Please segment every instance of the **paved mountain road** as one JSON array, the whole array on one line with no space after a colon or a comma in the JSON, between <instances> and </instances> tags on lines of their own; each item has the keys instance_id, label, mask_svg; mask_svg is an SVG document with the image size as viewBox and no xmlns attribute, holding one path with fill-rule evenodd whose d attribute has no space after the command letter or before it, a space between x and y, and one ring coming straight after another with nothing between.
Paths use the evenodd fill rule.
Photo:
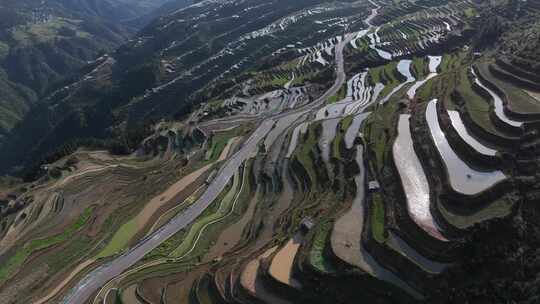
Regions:
<instances>
[{"instance_id":1,"label":"paved mountain road","mask_svg":"<svg viewBox=\"0 0 540 304\"><path fill-rule=\"evenodd\" d=\"M63 300L63 303L78 304L87 302L91 296L110 280L121 274L170 237L187 226L200 216L217 197L243 162L258 150L258 144L270 131L276 121L290 115L294 115L300 112L309 112L324 104L329 97L336 94L345 81L343 50L346 44L352 39L353 35L347 33L342 42L336 45L335 59L336 63L336 79L332 87L315 101L298 108L268 118L263 121L238 152L233 155L225 164L200 198L188 209L184 213L180 214L156 231L144 239L140 240L138 244L113 260L97 268L89 273L73 287Z\"/></svg>"}]
</instances>

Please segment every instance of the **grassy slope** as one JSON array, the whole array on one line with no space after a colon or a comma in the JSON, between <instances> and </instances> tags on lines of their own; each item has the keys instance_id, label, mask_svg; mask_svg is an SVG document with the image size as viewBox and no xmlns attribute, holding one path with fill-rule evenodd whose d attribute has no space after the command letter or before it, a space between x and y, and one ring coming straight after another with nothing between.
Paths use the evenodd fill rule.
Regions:
<instances>
[{"instance_id":1,"label":"grassy slope","mask_svg":"<svg viewBox=\"0 0 540 304\"><path fill-rule=\"evenodd\" d=\"M31 255L36 252L67 241L71 239L75 233L85 225L89 219L92 213L92 208L87 208L80 216L78 220L65 229L63 233L53 236L41 239L32 240L27 243L14 254L5 264L0 267L0 283L6 279L18 269L26 260Z\"/></svg>"},{"instance_id":2,"label":"grassy slope","mask_svg":"<svg viewBox=\"0 0 540 304\"><path fill-rule=\"evenodd\" d=\"M456 88L466 101L466 107L471 116L472 120L488 132L501 135L491 121L489 113L490 113L490 106L487 100L486 100L481 96L475 93L472 88L472 85L467 75L468 71L468 68L462 68L459 72L459 81Z\"/></svg>"},{"instance_id":3,"label":"grassy slope","mask_svg":"<svg viewBox=\"0 0 540 304\"><path fill-rule=\"evenodd\" d=\"M481 71L481 74L503 91L507 96L509 100L509 104L511 109L517 112L522 113L540 113L540 103L535 100L524 91L520 88L506 81L502 81L494 76L488 69L488 63L485 64L480 64L478 65Z\"/></svg>"},{"instance_id":4,"label":"grassy slope","mask_svg":"<svg viewBox=\"0 0 540 304\"><path fill-rule=\"evenodd\" d=\"M369 70L369 75L373 84L379 83L383 83L385 85L384 89L380 92L380 98L384 97L392 91L395 87L399 85L400 81L395 77L395 74L397 66L397 62L391 62L383 66L372 69Z\"/></svg>"},{"instance_id":5,"label":"grassy slope","mask_svg":"<svg viewBox=\"0 0 540 304\"><path fill-rule=\"evenodd\" d=\"M308 129L307 139L304 141L300 141L299 145L298 145L294 155L303 166L308 174L312 184L316 184L317 180L315 170L311 157L311 152L317 144L318 140L316 136L315 131L316 125L311 125Z\"/></svg>"},{"instance_id":6,"label":"grassy slope","mask_svg":"<svg viewBox=\"0 0 540 304\"><path fill-rule=\"evenodd\" d=\"M120 229L115 233L113 237L109 242L107 246L97 255L97 258L107 257L115 254L120 251L128 245L131 239L137 230L137 225L136 218L134 217L126 223L120 227Z\"/></svg>"}]
</instances>

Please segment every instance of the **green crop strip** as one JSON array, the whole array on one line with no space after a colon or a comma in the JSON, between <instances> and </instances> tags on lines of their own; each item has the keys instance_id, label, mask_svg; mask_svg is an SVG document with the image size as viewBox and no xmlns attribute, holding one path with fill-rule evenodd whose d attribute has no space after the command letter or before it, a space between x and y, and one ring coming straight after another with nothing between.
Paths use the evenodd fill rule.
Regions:
<instances>
[{"instance_id":1,"label":"green crop strip","mask_svg":"<svg viewBox=\"0 0 540 304\"><path fill-rule=\"evenodd\" d=\"M389 94L394 88L400 84L400 81L396 78L395 73L397 73L397 62L392 62L383 66L372 69L369 72L370 77L373 84L380 83L386 85L379 95L381 98Z\"/></svg>"},{"instance_id":2,"label":"green crop strip","mask_svg":"<svg viewBox=\"0 0 540 304\"><path fill-rule=\"evenodd\" d=\"M423 79L426 75L426 67L425 63L424 58L415 57L413 60L412 65L413 74L416 78L417 79Z\"/></svg>"},{"instance_id":3,"label":"green crop strip","mask_svg":"<svg viewBox=\"0 0 540 304\"><path fill-rule=\"evenodd\" d=\"M372 202L373 206L372 207L372 230L373 236L376 241L380 243L384 243L386 239L384 232L385 230L385 214L383 202L380 194L376 193L373 195Z\"/></svg>"},{"instance_id":4,"label":"green crop strip","mask_svg":"<svg viewBox=\"0 0 540 304\"><path fill-rule=\"evenodd\" d=\"M511 109L517 112L524 113L540 113L540 107L538 103L534 98L529 95L522 89L516 86L509 82L502 81L490 72L489 67L490 63L485 63L483 64L479 64L478 66L482 75L490 82L496 86L506 94L509 101L509 105Z\"/></svg>"},{"instance_id":5,"label":"green crop strip","mask_svg":"<svg viewBox=\"0 0 540 304\"><path fill-rule=\"evenodd\" d=\"M387 149L391 149L392 141L395 132L395 126L393 126L393 118L395 117L398 105L397 103L394 102L385 104L385 107L380 107L377 111L370 115L364 124L363 129L363 133L367 135L369 147L375 154L375 162L377 171L381 172L385 163L385 158Z\"/></svg>"},{"instance_id":6,"label":"green crop strip","mask_svg":"<svg viewBox=\"0 0 540 304\"><path fill-rule=\"evenodd\" d=\"M129 241L134 234L137 229L137 222L135 217L120 227L120 229L116 232L111 240L105 248L98 254L97 258L107 257L115 254L124 248L128 245Z\"/></svg>"},{"instance_id":7,"label":"green crop strip","mask_svg":"<svg viewBox=\"0 0 540 304\"><path fill-rule=\"evenodd\" d=\"M462 95L466 103L466 107L473 121L474 121L480 126L489 132L494 134L501 135L493 124L490 118L490 106L487 100L473 91L472 86L467 75L467 69L462 69L460 76L459 83L457 87L458 92Z\"/></svg>"},{"instance_id":8,"label":"green crop strip","mask_svg":"<svg viewBox=\"0 0 540 304\"><path fill-rule=\"evenodd\" d=\"M295 155L297 159L302 165L306 170L309 176L310 180L313 185L316 185L317 181L317 176L315 172L315 168L313 166L313 161L311 156L311 152L317 143L317 138L315 132L317 125L311 125L308 130L307 138L303 144L299 145L295 152Z\"/></svg>"},{"instance_id":9,"label":"green crop strip","mask_svg":"<svg viewBox=\"0 0 540 304\"><path fill-rule=\"evenodd\" d=\"M204 214L192 226L182 242L170 255L172 257L183 257L188 254L193 250L200 238L202 233L208 226L218 222L227 216L228 216L234 206L239 186L242 181L239 172L236 173L234 177L232 186L221 201L221 203L217 206L217 210L213 210L210 214Z\"/></svg>"},{"instance_id":10,"label":"green crop strip","mask_svg":"<svg viewBox=\"0 0 540 304\"><path fill-rule=\"evenodd\" d=\"M212 139L212 145L210 150L210 154L209 161L210 162L216 161L219 157L221 153L226 146L229 140L233 137L234 137L234 129L233 132L229 132L219 133L215 135Z\"/></svg>"},{"instance_id":11,"label":"green crop strip","mask_svg":"<svg viewBox=\"0 0 540 304\"><path fill-rule=\"evenodd\" d=\"M312 266L318 270L324 273L331 273L335 272L335 268L333 266L324 256L324 249L326 245L328 238L333 226L333 222L327 222L320 224L316 231L313 240L312 247L309 254L309 259Z\"/></svg>"}]
</instances>

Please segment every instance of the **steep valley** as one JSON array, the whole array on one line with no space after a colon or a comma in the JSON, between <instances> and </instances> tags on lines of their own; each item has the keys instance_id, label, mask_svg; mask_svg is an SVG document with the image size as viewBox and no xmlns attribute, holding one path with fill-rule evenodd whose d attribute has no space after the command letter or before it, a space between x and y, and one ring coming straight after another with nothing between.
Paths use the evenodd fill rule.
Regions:
<instances>
[{"instance_id":1,"label":"steep valley","mask_svg":"<svg viewBox=\"0 0 540 304\"><path fill-rule=\"evenodd\" d=\"M63 85L98 57L107 52L111 52L123 43L145 24L144 17L152 10L158 8L162 3L138 1L53 0L49 1L21 0L23 1L3 1L0 5L0 84L0 143L20 123L34 106L39 106L51 91ZM189 1L173 1L182 7Z\"/></svg>"}]
</instances>

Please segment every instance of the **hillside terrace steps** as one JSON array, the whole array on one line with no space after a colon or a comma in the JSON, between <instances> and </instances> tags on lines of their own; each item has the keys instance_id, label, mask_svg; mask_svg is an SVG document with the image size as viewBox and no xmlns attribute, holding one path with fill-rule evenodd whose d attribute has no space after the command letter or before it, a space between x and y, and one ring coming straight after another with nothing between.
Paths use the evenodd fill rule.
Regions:
<instances>
[{"instance_id":1,"label":"hillside terrace steps","mask_svg":"<svg viewBox=\"0 0 540 304\"><path fill-rule=\"evenodd\" d=\"M502 109L504 114L511 120L519 122L524 126L530 123L535 122L540 120L540 103L531 96L525 92L525 88L517 84L511 82L505 77L495 71L498 69L494 63L481 63L473 66L473 76L477 77L485 91L492 90L491 96L497 95L502 101L503 106ZM532 91L540 91L539 89Z\"/></svg>"},{"instance_id":2,"label":"hillside terrace steps","mask_svg":"<svg viewBox=\"0 0 540 304\"><path fill-rule=\"evenodd\" d=\"M343 263L338 259L332 256L330 247L327 243L325 251L328 251L328 263L332 263L334 270L331 272L321 272L312 268L306 261L297 264L298 270L298 277L302 282L306 289L320 290L322 293L311 295L306 295L307 299L304 303L330 303L335 297L340 298L342 302L345 298L349 301L374 301L380 298L381 294L381 290L385 290L383 294L396 300L400 299L406 303L413 302L411 296L401 289L393 285L375 278L359 269ZM361 290L357 286L362 286Z\"/></svg>"},{"instance_id":3,"label":"hillside terrace steps","mask_svg":"<svg viewBox=\"0 0 540 304\"><path fill-rule=\"evenodd\" d=\"M492 121L504 132L514 134L504 138L482 132L481 138L485 138L491 141L503 146L505 150L513 151L515 153L521 154L525 151L522 149L533 149L537 146L537 142L531 134L531 132L539 132L540 128L540 121L536 118L537 114L533 113L528 114L522 113L517 113L508 109L509 104L507 95L497 86L493 83L486 80L484 85L492 89L494 94L500 94L505 104L504 113L523 123L519 131L509 130L507 126L501 123L495 114L491 113ZM474 88L483 96L489 99L492 97L483 89L476 84ZM467 124L468 119L467 114L462 112L464 120ZM469 128L472 132L483 131L478 128ZM483 70L485 73L489 73L488 68L484 65ZM484 77L480 74L476 73L480 78ZM499 82L500 80L494 79L493 81ZM474 68L480 70L477 66Z\"/></svg>"},{"instance_id":4,"label":"hillside terrace steps","mask_svg":"<svg viewBox=\"0 0 540 304\"><path fill-rule=\"evenodd\" d=\"M421 114L417 113L413 128L415 129L415 147L418 147L417 151L421 159L431 159L432 161L422 163L425 167L427 171L431 172L429 180L433 187L433 193L432 209L433 215L444 228L446 232L454 238L459 239L466 231L448 222L446 217L448 208L450 206L457 217L459 214L468 215L478 214L479 211L491 205L492 202L507 195L507 184L512 181L507 180L496 186L475 196L465 195L453 191L447 179L441 160L436 160L440 157L432 144L423 144L422 138L432 136L425 133L427 128L422 109L417 109ZM415 234L409 239L414 243L418 238ZM430 249L435 248L436 244L430 244ZM422 249L421 247L413 246L417 249ZM405 232L413 231L409 228ZM446 259L437 259L443 261ZM467 218L463 217L464 221Z\"/></svg>"},{"instance_id":5,"label":"hillside terrace steps","mask_svg":"<svg viewBox=\"0 0 540 304\"><path fill-rule=\"evenodd\" d=\"M517 62L512 62L506 58L497 58L494 63L500 68L504 70L509 73L514 74L519 77L536 83L540 83L540 75L530 71L526 70L527 67L521 65Z\"/></svg>"},{"instance_id":6,"label":"hillside terrace steps","mask_svg":"<svg viewBox=\"0 0 540 304\"><path fill-rule=\"evenodd\" d=\"M377 254L373 255L370 254L371 246L386 246L373 241L365 241L366 238L371 239L370 225L369 218L371 213L369 209L362 215L356 215L365 217L369 220L361 225L366 228L361 232L361 236L359 241L361 249L363 252L364 260L366 264L359 269L366 272L375 278L382 279L383 281L396 282L391 285L400 286L401 289L408 290L407 284L402 286L404 282L392 273L403 273L401 272L396 272L395 268L386 269L387 264L383 263L381 264L379 253L388 254L389 252L392 257L400 254L399 251L395 251L389 248L382 251L376 249ZM335 250L335 245L331 245L334 247L334 254L337 259L342 261L337 264L349 265L355 262L348 261L338 254ZM410 258L403 254L403 259L397 259L406 264L413 262L415 260L407 260ZM420 295L409 289L408 293L416 296ZM418 277L423 277L422 271L418 269ZM391 259L387 260L383 259L385 262L394 261ZM355 248L356 244L352 244L351 248ZM411 264L412 269L416 268ZM356 265L357 268L362 265ZM335 238L333 234L331 238ZM333 239L331 243L335 243ZM370 246L368 247L364 248L364 246Z\"/></svg>"},{"instance_id":7,"label":"hillside terrace steps","mask_svg":"<svg viewBox=\"0 0 540 304\"><path fill-rule=\"evenodd\" d=\"M246 268L252 261L257 259L261 254L261 252L250 253L250 257L244 254L239 250L234 253L235 260L226 261L226 265L211 272L216 290L219 294L221 299L228 303L244 303L248 299L252 300L252 296L246 291L242 285L242 276ZM254 259L250 259L251 256Z\"/></svg>"},{"instance_id":8,"label":"hillside terrace steps","mask_svg":"<svg viewBox=\"0 0 540 304\"><path fill-rule=\"evenodd\" d=\"M500 151L491 147L493 146L480 141L470 132L462 119L462 115L460 115L459 111L446 109L445 104L441 102L437 104L437 111L439 118L440 126L444 133L447 139L449 144L458 155L473 167L480 169L491 168L495 167L499 168L502 162Z\"/></svg>"},{"instance_id":9,"label":"hillside terrace steps","mask_svg":"<svg viewBox=\"0 0 540 304\"><path fill-rule=\"evenodd\" d=\"M426 261L427 258L423 256L423 252L429 252L429 257L438 257L436 252L445 246L450 245L437 238L433 238L429 232L421 231L417 224L411 221L402 221L393 217L398 216L408 217L406 213L398 214L400 211L391 210L386 216L391 217L390 226L388 233L390 236L387 244L376 244L372 245L373 240L372 235L369 231L371 225L366 225L368 228L362 231L361 239L359 243L360 246L366 245L369 251L378 252L376 248L382 247L386 253L381 256L373 254L375 262L389 268L388 271L392 273L403 273L403 279L407 281L412 281L414 285L420 284L421 280L429 279L432 275L440 272L440 262L436 261ZM271 282L278 280L276 274L272 274L272 266L278 262L280 253L283 248L272 248L272 252L265 256L260 256L255 259L258 263L256 271L256 277L262 279L264 285L272 295L277 294L277 298L281 295L279 287L275 287ZM281 303L281 299L277 299L265 296L265 300L274 303ZM425 209L431 213L435 207L436 199L435 202L430 202L430 207ZM283 145L277 144L275 151L283 152ZM441 230L445 233L443 237L450 239L451 234L446 235L446 228L443 226ZM432 187L427 192L432 193L439 190ZM388 208L402 208L401 211L404 210L403 206L391 206ZM292 257L291 267L295 266L295 257ZM225 291L233 288L225 284ZM410 271L412 278L408 279L409 269L414 269ZM399 258L392 260L396 252ZM423 236L416 236L415 234L421 232ZM368 220L371 213L366 212ZM232 298L232 292L224 291L224 295L230 292ZM298 252L302 251L302 247L297 248ZM200 280L195 286L202 285ZM278 138L274 143L280 143ZM234 276L231 270L230 277ZM257 297L257 290L255 290L255 296ZM375 281L370 276L369 280ZM432 246L432 242L438 244ZM291 302L284 299L283 302ZM445 256L446 252L440 254ZM429 238L431 241L424 241ZM416 255L422 255L420 258ZM369 204L367 208L369 211ZM436 218L436 211L434 215ZM420 264L424 264L417 267Z\"/></svg>"},{"instance_id":10,"label":"hillside terrace steps","mask_svg":"<svg viewBox=\"0 0 540 304\"><path fill-rule=\"evenodd\" d=\"M425 242L426 238L420 238L425 241L419 241L419 237L422 233L413 232L415 229L409 229L412 227L417 227L416 224L409 220L409 224L403 225L403 220L396 219L395 216L399 218L409 217L398 210L403 210L403 206L394 211L388 210L389 216L386 218L391 220L388 224L389 231L392 235L394 240L398 239L403 242L408 242L394 233L398 232L409 240L414 240L410 243L414 245L401 248L394 246L391 248L380 244L371 237L369 231L371 225L367 224L367 228L363 234L363 242L367 242L369 249L379 261L383 261L384 265L388 265L397 264L393 267L401 268L398 273L416 273L415 278L416 283L420 283L430 276L441 271L447 266L446 262L438 262L440 258L449 262L452 261L452 254L441 257L439 254L448 250L451 246L445 250L440 247L434 251L432 250L438 246L432 246L433 242L433 238L427 238L427 243ZM411 259L410 254L404 252L413 252L417 249L422 249L422 253L417 254L423 257L419 259ZM431 251L435 260L425 260L424 252L429 248L427 252ZM424 270L418 265L423 258L426 262ZM396 203L389 206L397 207ZM389 256L393 258L384 258Z\"/></svg>"},{"instance_id":11,"label":"hillside terrace steps","mask_svg":"<svg viewBox=\"0 0 540 304\"><path fill-rule=\"evenodd\" d=\"M291 302L275 294L266 287L262 263L272 255L279 248L276 246L268 249L256 258L250 261L243 269L239 281L242 294L246 292L246 296L250 298L257 303L265 303L288 304Z\"/></svg>"},{"instance_id":12,"label":"hillside terrace steps","mask_svg":"<svg viewBox=\"0 0 540 304\"><path fill-rule=\"evenodd\" d=\"M385 194L385 204L387 207L385 213L385 231L392 231L396 234L413 248L420 254L428 259L442 263L448 263L452 262L456 253L455 246L453 240L459 238L459 232L447 223L439 214L437 210L438 198L434 198L431 203L433 205L431 208L433 217L436 218L438 225L443 228L450 241L443 242L431 236L412 219L409 214L405 203L402 199L394 200L390 200ZM388 189L393 191L389 195L400 194L404 196L401 189ZM394 168L395 175L398 176L397 170ZM391 188L386 185L382 188Z\"/></svg>"},{"instance_id":13,"label":"hillside terrace steps","mask_svg":"<svg viewBox=\"0 0 540 304\"><path fill-rule=\"evenodd\" d=\"M476 122L471 115L471 114L465 105L465 101L461 94L456 91L451 95L451 100L455 105L467 130L478 140L482 142L490 143L497 147L498 150L505 152L515 150L519 146L520 140L519 136L504 135L487 130Z\"/></svg>"},{"instance_id":14,"label":"hillside terrace steps","mask_svg":"<svg viewBox=\"0 0 540 304\"><path fill-rule=\"evenodd\" d=\"M472 79L472 90L489 102L490 106L489 116L491 121L500 132L510 137L519 137L523 132L522 128L523 122L513 120L506 115L504 102L497 91L497 87L489 87L489 82L484 81L473 66L469 75Z\"/></svg>"},{"instance_id":15,"label":"hillside terrace steps","mask_svg":"<svg viewBox=\"0 0 540 304\"><path fill-rule=\"evenodd\" d=\"M387 273L387 270L382 270L383 272L376 271L377 275L381 275L386 271ZM357 241L360 245L361 239L361 235L359 234L356 243ZM324 247L328 247L328 250L332 251L332 250L329 246L331 245L329 244L328 244ZM362 151L363 150L360 150L358 155L360 155L361 157ZM377 264L376 262L372 257L373 263ZM393 275L388 272L388 275L391 276ZM333 238L333 237L334 236L330 237ZM337 259L340 260L340 258ZM376 267L381 267L379 266L378 266ZM325 275L327 275L326 273Z\"/></svg>"},{"instance_id":16,"label":"hillside terrace steps","mask_svg":"<svg viewBox=\"0 0 540 304\"><path fill-rule=\"evenodd\" d=\"M387 209L386 212L386 225L388 229L394 229L402 233L407 242L414 244L413 247L421 251L424 256L436 259L442 261L450 261L448 257L452 255L449 249L450 242L442 242L435 238L424 230L416 223L412 219L407 209L407 205L406 200L400 198L405 198L401 185L400 176L393 161L388 161L387 165L390 170L383 176L377 176L376 178L382 186L380 192L383 196L383 200ZM375 151L368 149L368 157L373 159ZM400 116L396 116L394 125L397 124L397 119ZM441 258L440 254L445 252L445 257ZM452 236L456 233L453 232L448 235ZM445 233L448 232L445 226Z\"/></svg>"},{"instance_id":17,"label":"hillside terrace steps","mask_svg":"<svg viewBox=\"0 0 540 304\"><path fill-rule=\"evenodd\" d=\"M531 75L527 74L524 74L524 72L516 68L512 69L508 69L508 65L501 66L502 62L497 62L499 63L489 65L489 69L491 73L497 77L502 79L515 85L521 87L537 92L540 91L540 84L536 81L530 79ZM518 72L520 74L514 74ZM534 80L535 76L532 76Z\"/></svg>"},{"instance_id":18,"label":"hillside terrace steps","mask_svg":"<svg viewBox=\"0 0 540 304\"><path fill-rule=\"evenodd\" d=\"M538 125L540 122L540 101L538 101L538 95L532 95L540 91L540 90L536 90L528 89L518 84L514 84L506 80L504 76L500 78L499 74L493 72L494 66L493 64L489 66L490 77L491 76L495 78L490 79L495 87L500 90L502 98L504 99L506 104L505 111L507 115L513 119L524 122L524 127L533 126L538 129Z\"/></svg>"},{"instance_id":19,"label":"hillside terrace steps","mask_svg":"<svg viewBox=\"0 0 540 304\"><path fill-rule=\"evenodd\" d=\"M259 269L258 277L257 279L259 283L257 290L264 289L267 304L269 299L268 294L272 294L276 300L280 299L286 303L295 303L298 298L302 296L301 288L301 284L292 273L295 268L294 261L294 255L293 257L292 264L286 263L286 265L281 265L279 262L287 252L288 242L285 245L279 248L266 258L262 260ZM290 272L291 277L288 279L292 280L288 282L283 281L284 277L279 274L275 274L278 272L274 268L280 268L283 266L292 272ZM299 242L294 246L300 246ZM259 298L263 301L263 296ZM273 303L272 301L268 303Z\"/></svg>"},{"instance_id":20,"label":"hillside terrace steps","mask_svg":"<svg viewBox=\"0 0 540 304\"><path fill-rule=\"evenodd\" d=\"M403 5L399 5L392 7L384 7L382 12L377 17L377 21L375 25L375 31L363 38L363 44L366 44L382 59L400 58L412 53L426 55L431 51L439 49L441 44L452 44L456 37L450 37L449 33L460 31L464 23L457 17L455 10L461 11L465 8L456 9L457 5L452 5L452 9L445 11L436 9L429 12L432 14L417 15L416 12L421 8L418 6L406 7ZM404 18L398 26L392 22L390 26L385 26L387 22L383 22L389 17L384 14L391 14L393 19L400 15ZM357 43L353 43L353 48L358 48ZM395 29L399 27L399 31Z\"/></svg>"},{"instance_id":21,"label":"hillside terrace steps","mask_svg":"<svg viewBox=\"0 0 540 304\"><path fill-rule=\"evenodd\" d=\"M426 277L439 273L449 266L449 262L453 260L452 256L442 256L436 251L425 250L431 247L432 242L425 242L417 239L418 233L407 228L409 227L415 227L419 229L414 222L412 225L402 225L403 221L395 218L401 212L396 209L397 205L395 202L385 201L386 210L385 213L385 231L386 239L382 242L374 238L373 233L373 209L372 201L368 200L366 215L366 228L362 236L362 241L375 258L385 265L393 265L390 267L399 273L414 274L416 284L421 284ZM444 247L453 246L451 242L439 242ZM434 240L431 236L427 236L432 240ZM442 252L449 252L447 249Z\"/></svg>"},{"instance_id":22,"label":"hillside terrace steps","mask_svg":"<svg viewBox=\"0 0 540 304\"><path fill-rule=\"evenodd\" d=\"M223 304L225 303L219 294L217 290L211 275L209 274L203 274L200 278L196 279L192 287L191 292L191 299L190 304Z\"/></svg>"},{"instance_id":23,"label":"hillside terrace steps","mask_svg":"<svg viewBox=\"0 0 540 304\"><path fill-rule=\"evenodd\" d=\"M392 231L389 231L389 237L387 241L387 244L390 248L404 256L410 261L421 268L424 271L430 274L440 274L452 264L448 263L442 263L428 258L424 256L411 246L396 233Z\"/></svg>"},{"instance_id":24,"label":"hillside terrace steps","mask_svg":"<svg viewBox=\"0 0 540 304\"><path fill-rule=\"evenodd\" d=\"M432 216L430 211L431 195L430 187L420 160L416 154L413 143L412 134L409 120L411 115L405 114L400 114L398 124L398 135L392 147L393 162L397 170L405 196L407 204L407 210L412 220L428 234L434 238L444 242L448 241L441 233L441 227L439 227L436 221Z\"/></svg>"}]
</instances>

